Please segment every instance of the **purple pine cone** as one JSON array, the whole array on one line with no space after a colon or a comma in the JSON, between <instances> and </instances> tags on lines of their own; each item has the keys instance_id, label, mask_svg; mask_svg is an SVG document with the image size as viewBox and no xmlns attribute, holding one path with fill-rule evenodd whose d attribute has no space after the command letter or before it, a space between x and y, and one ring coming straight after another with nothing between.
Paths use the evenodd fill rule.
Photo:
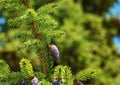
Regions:
<instances>
[{"instance_id":1,"label":"purple pine cone","mask_svg":"<svg viewBox=\"0 0 120 85\"><path fill-rule=\"evenodd\" d=\"M60 81L58 81L60 80L55 78L53 82L53 85L62 85Z\"/></svg>"},{"instance_id":2,"label":"purple pine cone","mask_svg":"<svg viewBox=\"0 0 120 85\"><path fill-rule=\"evenodd\" d=\"M51 53L52 56L55 62L57 62L59 58L59 51L56 45L49 45Z\"/></svg>"},{"instance_id":3,"label":"purple pine cone","mask_svg":"<svg viewBox=\"0 0 120 85\"><path fill-rule=\"evenodd\" d=\"M38 85L39 81L37 77L34 77L31 81L32 85Z\"/></svg>"},{"instance_id":4,"label":"purple pine cone","mask_svg":"<svg viewBox=\"0 0 120 85\"><path fill-rule=\"evenodd\" d=\"M76 79L74 81L74 85L84 85L82 82Z\"/></svg>"},{"instance_id":5,"label":"purple pine cone","mask_svg":"<svg viewBox=\"0 0 120 85\"><path fill-rule=\"evenodd\" d=\"M77 85L85 85L80 81L79 80Z\"/></svg>"}]
</instances>

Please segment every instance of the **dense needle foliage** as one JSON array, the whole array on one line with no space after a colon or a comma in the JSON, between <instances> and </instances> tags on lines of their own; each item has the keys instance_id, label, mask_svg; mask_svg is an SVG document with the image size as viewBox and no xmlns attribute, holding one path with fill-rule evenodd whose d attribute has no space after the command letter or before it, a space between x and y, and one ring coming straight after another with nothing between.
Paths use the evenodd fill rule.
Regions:
<instances>
[{"instance_id":1,"label":"dense needle foliage","mask_svg":"<svg viewBox=\"0 0 120 85\"><path fill-rule=\"evenodd\" d=\"M55 44L55 39L62 39L64 36L64 31L56 29L60 26L59 25L52 15L54 15L57 7L59 8L61 3L62 2L50 2L52 3L44 2L45 3L39 5L37 1L31 0L1 0L0 2L0 6L4 17L6 18L7 22L7 23L4 29L6 29L0 35L0 39L4 44L0 49L0 59L1 57L0 66L1 69L0 74L0 84L2 85L9 84L14 85L22 83L20 82L28 83L28 85L35 82L32 79L36 78L40 81L35 85L52 85L56 79L59 79L60 84L69 85L77 84L78 81L86 82L91 80L95 78L96 70L92 69L93 68L86 70L86 69L75 74L74 76L72 73L70 67L66 66L63 66L59 65L55 67L54 62L54 60L51 55L49 47L50 44Z\"/></svg>"},{"instance_id":2,"label":"dense needle foliage","mask_svg":"<svg viewBox=\"0 0 120 85\"><path fill-rule=\"evenodd\" d=\"M112 5L115 0L57 0L0 0L0 9L7 22L6 23L3 30L0 34L0 42L4 43L0 48L0 85L4 85L8 84L15 85L19 83L22 80L27 81L28 85L31 84L31 79L36 76L39 80L39 85L51 85L56 82L65 85L76 85L81 82L85 84L85 85L89 84L102 85L119 85L120 74L119 70L120 66L120 54L117 53L116 48L112 40L113 36L120 35L119 25L120 27L120 22L117 18L109 19L105 19L105 13L107 13L108 8ZM51 55L49 45L54 44L59 47L60 55L57 63L61 65L54 66L54 60Z\"/></svg>"}]
</instances>

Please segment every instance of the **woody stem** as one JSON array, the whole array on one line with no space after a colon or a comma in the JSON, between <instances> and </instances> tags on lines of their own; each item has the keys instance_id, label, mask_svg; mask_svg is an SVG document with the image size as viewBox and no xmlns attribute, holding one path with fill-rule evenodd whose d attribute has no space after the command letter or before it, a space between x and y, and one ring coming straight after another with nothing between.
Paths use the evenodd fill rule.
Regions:
<instances>
[{"instance_id":1,"label":"woody stem","mask_svg":"<svg viewBox=\"0 0 120 85\"><path fill-rule=\"evenodd\" d=\"M47 75L47 73L44 59L43 51L39 48L38 47L39 56L40 54L40 59L43 71L43 73ZM36 30L36 23L33 19L31 25L32 23L32 25L35 37L35 39L39 39L38 36L39 35ZM29 4L27 0L21 0L28 10L28 8L30 8Z\"/></svg>"}]
</instances>

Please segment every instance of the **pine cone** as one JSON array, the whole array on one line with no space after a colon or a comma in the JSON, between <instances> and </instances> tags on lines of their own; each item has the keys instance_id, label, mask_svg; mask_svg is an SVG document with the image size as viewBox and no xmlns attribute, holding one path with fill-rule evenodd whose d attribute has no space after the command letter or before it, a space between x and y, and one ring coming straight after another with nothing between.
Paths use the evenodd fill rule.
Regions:
<instances>
[{"instance_id":1,"label":"pine cone","mask_svg":"<svg viewBox=\"0 0 120 85\"><path fill-rule=\"evenodd\" d=\"M57 62L59 58L59 51L56 45L49 45L51 53L52 56L55 62Z\"/></svg>"},{"instance_id":2,"label":"pine cone","mask_svg":"<svg viewBox=\"0 0 120 85\"><path fill-rule=\"evenodd\" d=\"M34 77L31 81L32 85L38 85L39 81L37 77Z\"/></svg>"},{"instance_id":3,"label":"pine cone","mask_svg":"<svg viewBox=\"0 0 120 85\"><path fill-rule=\"evenodd\" d=\"M58 80L60 79L55 78L53 82L53 85L62 85L60 81Z\"/></svg>"}]
</instances>

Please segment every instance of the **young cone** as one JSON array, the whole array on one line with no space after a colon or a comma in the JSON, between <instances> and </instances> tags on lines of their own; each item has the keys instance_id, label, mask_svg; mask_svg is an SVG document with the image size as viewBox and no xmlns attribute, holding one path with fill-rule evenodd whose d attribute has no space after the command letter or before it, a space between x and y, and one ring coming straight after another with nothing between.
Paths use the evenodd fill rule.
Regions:
<instances>
[{"instance_id":1,"label":"young cone","mask_svg":"<svg viewBox=\"0 0 120 85\"><path fill-rule=\"evenodd\" d=\"M39 81L37 77L34 77L31 81L32 85L38 85Z\"/></svg>"},{"instance_id":2,"label":"young cone","mask_svg":"<svg viewBox=\"0 0 120 85\"><path fill-rule=\"evenodd\" d=\"M53 85L62 85L60 81L58 80L60 79L55 78L53 82Z\"/></svg>"},{"instance_id":3,"label":"young cone","mask_svg":"<svg viewBox=\"0 0 120 85\"><path fill-rule=\"evenodd\" d=\"M49 45L49 46L51 53L52 56L55 62L57 62L59 58L59 51L57 47L58 46L51 44L53 45Z\"/></svg>"}]
</instances>

